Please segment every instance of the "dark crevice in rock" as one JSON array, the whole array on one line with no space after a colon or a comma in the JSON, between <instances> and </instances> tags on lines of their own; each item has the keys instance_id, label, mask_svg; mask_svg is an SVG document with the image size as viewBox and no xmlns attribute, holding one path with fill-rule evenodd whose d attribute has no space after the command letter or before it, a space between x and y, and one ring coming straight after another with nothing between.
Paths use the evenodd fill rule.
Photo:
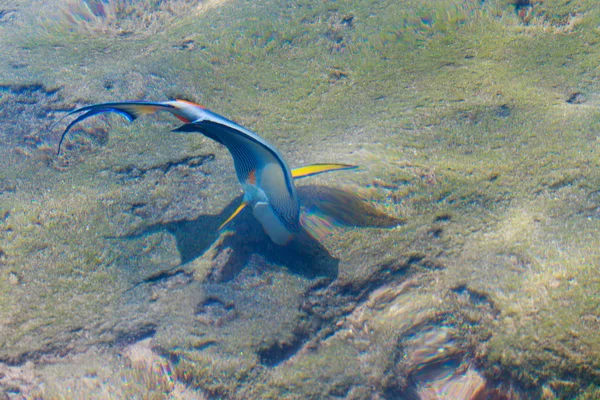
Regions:
<instances>
[{"instance_id":1,"label":"dark crevice in rock","mask_svg":"<svg viewBox=\"0 0 600 400\"><path fill-rule=\"evenodd\" d=\"M231 303L226 303L214 296L211 296L207 298L197 306L196 314L206 312L208 309L221 308L225 310L230 310L234 308L234 304L230 302Z\"/></svg>"},{"instance_id":2,"label":"dark crevice in rock","mask_svg":"<svg viewBox=\"0 0 600 400\"><path fill-rule=\"evenodd\" d=\"M66 331L63 339L48 343L36 350L12 355L6 355L0 358L0 362L12 367L17 367L22 366L31 361L36 362L62 358L70 354L79 353L90 348L89 344L81 347L77 343L77 338L82 337L86 335L86 330L81 327L76 327ZM97 343L97 346L123 346L149 338L154 336L156 332L156 325L149 323L128 330L119 332L115 331L106 333L115 335L114 339Z\"/></svg>"},{"instance_id":3,"label":"dark crevice in rock","mask_svg":"<svg viewBox=\"0 0 600 400\"><path fill-rule=\"evenodd\" d=\"M0 194L5 193L13 193L17 190L16 189L17 186L15 182L7 179L0 179ZM8 216L8 211L7 211L4 217L0 216L0 219L6 219L7 214Z\"/></svg>"},{"instance_id":4,"label":"dark crevice in rock","mask_svg":"<svg viewBox=\"0 0 600 400\"><path fill-rule=\"evenodd\" d=\"M439 227L433 227L428 230L428 233L431 237L436 239L441 237L443 233L443 228Z\"/></svg>"},{"instance_id":5,"label":"dark crevice in rock","mask_svg":"<svg viewBox=\"0 0 600 400\"><path fill-rule=\"evenodd\" d=\"M19 120L20 124L16 124L16 126L37 124L37 120L32 118L29 119L23 118L23 115L34 115L40 118L44 118L48 112L54 109L49 105L57 103L62 99L57 95L62 87L48 87L40 83L32 83L28 84L0 84L0 92L6 92L6 98L0 108L0 120L9 123Z\"/></svg>"},{"instance_id":6,"label":"dark crevice in rock","mask_svg":"<svg viewBox=\"0 0 600 400\"><path fill-rule=\"evenodd\" d=\"M475 290L469 288L465 285L461 285L452 289L452 292L459 296L465 297L471 305L478 307L482 306L487 307L494 317L499 314L499 310L489 295L485 293Z\"/></svg>"},{"instance_id":7,"label":"dark crevice in rock","mask_svg":"<svg viewBox=\"0 0 600 400\"><path fill-rule=\"evenodd\" d=\"M434 218L434 222L447 222L451 221L451 217L452 218L450 214L440 214Z\"/></svg>"},{"instance_id":8,"label":"dark crevice in rock","mask_svg":"<svg viewBox=\"0 0 600 400\"><path fill-rule=\"evenodd\" d=\"M17 11L16 9L0 9L0 23L5 23L9 21L16 15Z\"/></svg>"},{"instance_id":9,"label":"dark crevice in rock","mask_svg":"<svg viewBox=\"0 0 600 400\"><path fill-rule=\"evenodd\" d=\"M373 267L373 272L371 276L363 282L358 283L354 282L350 282L346 285L340 287L339 294L345 296L350 296L355 298L357 302L361 302L374 290L383 285L406 279L408 274L412 268L423 268L429 270L445 269L443 265L431 259L422 253L410 253L405 260L399 260L395 259L380 264Z\"/></svg>"},{"instance_id":10,"label":"dark crevice in rock","mask_svg":"<svg viewBox=\"0 0 600 400\"><path fill-rule=\"evenodd\" d=\"M374 272L371 277L360 282L352 282L342 285L327 279L323 279L315 283L307 293L300 310L307 314L302 323L297 326L293 333L293 339L285 342L273 343L257 352L261 363L268 366L275 366L294 356L299 350L308 345L319 343L336 333L339 329L336 323L354 311L356 307L365 302L372 292L383 285L404 280L413 275L411 271L415 268L439 269L443 267L420 253L409 254L404 261L392 260L374 267Z\"/></svg>"},{"instance_id":11,"label":"dark crevice in rock","mask_svg":"<svg viewBox=\"0 0 600 400\"><path fill-rule=\"evenodd\" d=\"M134 215L137 211L147 205L145 204L147 203L132 203L130 209L130 213L134 213Z\"/></svg>"},{"instance_id":12,"label":"dark crevice in rock","mask_svg":"<svg viewBox=\"0 0 600 400\"><path fill-rule=\"evenodd\" d=\"M54 88L48 88L44 85L40 83L31 83L29 84L0 84L0 91L7 91L15 95L30 95L34 93L40 93L46 95L51 96L55 94L61 89L60 87Z\"/></svg>"},{"instance_id":13,"label":"dark crevice in rock","mask_svg":"<svg viewBox=\"0 0 600 400\"><path fill-rule=\"evenodd\" d=\"M425 255L423 254L414 254L410 255L406 263L409 265L420 264L418 263L422 262L425 257Z\"/></svg>"},{"instance_id":14,"label":"dark crevice in rock","mask_svg":"<svg viewBox=\"0 0 600 400\"><path fill-rule=\"evenodd\" d=\"M467 295L471 302L475 304L490 303L489 296L485 294L470 290L466 285L462 285L452 289L453 292L462 295Z\"/></svg>"},{"instance_id":15,"label":"dark crevice in rock","mask_svg":"<svg viewBox=\"0 0 600 400\"><path fill-rule=\"evenodd\" d=\"M567 103L572 104L581 104L585 103L587 99L586 100L586 96L579 92L574 92L576 93L572 93L566 101Z\"/></svg>"},{"instance_id":16,"label":"dark crevice in rock","mask_svg":"<svg viewBox=\"0 0 600 400\"><path fill-rule=\"evenodd\" d=\"M194 350L198 351L202 351L214 346L218 346L218 341L210 339L209 339L197 344L195 344L191 346Z\"/></svg>"},{"instance_id":17,"label":"dark crevice in rock","mask_svg":"<svg viewBox=\"0 0 600 400\"><path fill-rule=\"evenodd\" d=\"M303 344L303 340L299 335L295 335L293 341L286 342L278 341L258 350L257 353L261 364L271 367L276 366L290 357L298 351Z\"/></svg>"},{"instance_id":18,"label":"dark crevice in rock","mask_svg":"<svg viewBox=\"0 0 600 400\"><path fill-rule=\"evenodd\" d=\"M506 104L505 104L495 108L495 112L496 116L503 118L506 118L510 116L511 114L511 107Z\"/></svg>"},{"instance_id":19,"label":"dark crevice in rock","mask_svg":"<svg viewBox=\"0 0 600 400\"><path fill-rule=\"evenodd\" d=\"M512 4L517 12L521 9L523 8L530 7L532 6L531 1L532 0L514 0L512 3Z\"/></svg>"},{"instance_id":20,"label":"dark crevice in rock","mask_svg":"<svg viewBox=\"0 0 600 400\"><path fill-rule=\"evenodd\" d=\"M225 301L216 296L209 296L196 306L195 314L200 322L208 325L221 326L234 319L237 315L234 301ZM202 347L206 347L206 343L204 343Z\"/></svg>"},{"instance_id":21,"label":"dark crevice in rock","mask_svg":"<svg viewBox=\"0 0 600 400\"><path fill-rule=\"evenodd\" d=\"M129 344L143 340L154 336L157 328L155 324L146 324L141 326L133 332L122 332L115 338L114 343L117 345L124 345Z\"/></svg>"},{"instance_id":22,"label":"dark crevice in rock","mask_svg":"<svg viewBox=\"0 0 600 400\"><path fill-rule=\"evenodd\" d=\"M40 359L45 356L60 355L66 354L63 349L62 353L61 351L64 347L57 344L47 345L43 348L33 351L28 352L20 353L14 356L10 356L0 357L0 362L12 367L16 367L23 366L26 362L31 361L36 361Z\"/></svg>"},{"instance_id":23,"label":"dark crevice in rock","mask_svg":"<svg viewBox=\"0 0 600 400\"><path fill-rule=\"evenodd\" d=\"M580 179L576 178L564 177L562 178L557 180L548 185L548 188L552 190L557 190L566 187L572 186Z\"/></svg>"},{"instance_id":24,"label":"dark crevice in rock","mask_svg":"<svg viewBox=\"0 0 600 400\"><path fill-rule=\"evenodd\" d=\"M145 283L158 283L173 278L173 277L182 275L191 278L192 274L188 273L181 269L174 269L176 270L160 271L146 278L140 282L140 284Z\"/></svg>"}]
</instances>

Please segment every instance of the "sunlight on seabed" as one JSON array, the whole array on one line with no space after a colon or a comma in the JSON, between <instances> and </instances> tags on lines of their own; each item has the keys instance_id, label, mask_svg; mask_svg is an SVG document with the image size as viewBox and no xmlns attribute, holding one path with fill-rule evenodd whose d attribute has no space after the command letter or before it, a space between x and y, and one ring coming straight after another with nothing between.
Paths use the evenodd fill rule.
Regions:
<instances>
[{"instance_id":1,"label":"sunlight on seabed","mask_svg":"<svg viewBox=\"0 0 600 400\"><path fill-rule=\"evenodd\" d=\"M45 13L40 22L43 27L48 30L58 29L83 33L100 33L111 36L151 35L159 32L182 17L201 13L227 1L228 0L164 0L142 0L138 1L128 0L67 0L55 5L49 13Z\"/></svg>"}]
</instances>

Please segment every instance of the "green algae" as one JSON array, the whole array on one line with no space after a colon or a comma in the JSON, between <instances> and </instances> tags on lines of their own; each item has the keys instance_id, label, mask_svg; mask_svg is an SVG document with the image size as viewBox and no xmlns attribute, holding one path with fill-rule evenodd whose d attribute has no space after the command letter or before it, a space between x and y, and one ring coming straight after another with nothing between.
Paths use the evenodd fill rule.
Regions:
<instances>
[{"instance_id":1,"label":"green algae","mask_svg":"<svg viewBox=\"0 0 600 400\"><path fill-rule=\"evenodd\" d=\"M324 245L340 259L339 284L364 289L380 278L383 264L404 272L403 260L422 259L415 268L424 273L435 269L446 290L462 285L488 295L500 312L483 364L491 372L498 366L506 376L530 386L549 385L558 397L576 395L574 386L598 379L597 298L598 165L597 148L597 13L594 2L532 1L531 19L520 17L510 1L466 2L460 6L451 1L387 3L373 2L297 3L230 2L220 6L220 12L186 16L156 35L121 39L95 37L79 32L50 30L42 37L9 38L23 48L9 52L25 61L30 78L61 89L65 109L80 103L137 98L158 99L185 95L255 129L277 145L294 166L322 160L359 163L362 171L342 179L394 215L406 218L407 226L391 229L350 229L324 239ZM9 261L2 274L2 319L15 329L5 332L5 356L19 358L31 345L16 345L19 339L53 325L46 339L85 324L93 314L98 322L113 312L118 292L132 281L179 262L172 239L157 237L130 243L99 239L103 235L140 231L157 221L120 212L146 198L155 200L147 215L165 215L169 204L188 200L175 197L178 177L157 177L129 185L116 185L114 175L98 176L98 171L114 171L133 165L146 171L175 158L216 152L217 160L202 197L208 204L196 206L186 217L218 211L227 197L237 190L226 154L196 136L170 135L167 118L141 120L128 127L119 127L114 118L107 143L88 142L69 173L58 178L47 171L36 177L32 170L2 169L2 179L31 178L32 185L20 186L21 196L3 192L3 208L12 212L0 227L12 226L0 244ZM353 349L341 346L299 358L298 369L278 367L276 382L259 387L282 396L286 385L298 386L301 393L318 397L348 390L347 381L355 376ZM187 381L221 395L251 390L241 382L264 379L254 356L234 358L236 351L258 352L262 343L228 333L228 364L220 354L211 369L204 353L191 353ZM192 347L185 330L164 348ZM136 260L127 269L114 267L146 249L150 261ZM293 317L274 331L283 336L299 323ZM24 81L3 65L2 82ZM255 332L264 319L240 327L239 332ZM55 309L55 303L78 298L71 308ZM587 99L581 105L566 101L579 92ZM38 197L36 187L51 191L53 199ZM312 385L319 376L334 377L322 385ZM9 274L17 273L19 285L10 284ZM86 143L79 132L68 140ZM37 294L24 304L25 293ZM104 204L122 204L107 211ZM191 40L195 47L180 49ZM490 335L474 332L475 339ZM177 219L183 213L171 207Z\"/></svg>"},{"instance_id":2,"label":"green algae","mask_svg":"<svg viewBox=\"0 0 600 400\"><path fill-rule=\"evenodd\" d=\"M319 348L316 352L307 354L302 359L290 366L280 366L273 370L271 379L266 386L253 389L256 397L262 393L268 398L320 398L342 396L346 395L352 387L367 383L361 375L359 362L360 354L357 350L342 341L335 340ZM315 369L319 370L319 375L314 374Z\"/></svg>"}]
</instances>

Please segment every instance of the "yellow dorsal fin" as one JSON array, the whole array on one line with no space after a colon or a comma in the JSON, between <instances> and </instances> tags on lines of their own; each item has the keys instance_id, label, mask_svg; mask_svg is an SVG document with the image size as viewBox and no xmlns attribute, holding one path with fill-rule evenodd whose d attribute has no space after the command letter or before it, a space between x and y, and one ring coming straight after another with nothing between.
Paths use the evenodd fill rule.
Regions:
<instances>
[{"instance_id":1,"label":"yellow dorsal fin","mask_svg":"<svg viewBox=\"0 0 600 400\"><path fill-rule=\"evenodd\" d=\"M246 207L248 203L244 202L243 201L227 220L222 223L219 227L218 230L221 230L230 222Z\"/></svg>"},{"instance_id":2,"label":"yellow dorsal fin","mask_svg":"<svg viewBox=\"0 0 600 400\"><path fill-rule=\"evenodd\" d=\"M301 167L296 168L291 170L292 176L295 179L301 178L318 174L332 171L352 169L359 168L355 165L342 164L330 163L323 163L321 164L313 164Z\"/></svg>"}]
</instances>

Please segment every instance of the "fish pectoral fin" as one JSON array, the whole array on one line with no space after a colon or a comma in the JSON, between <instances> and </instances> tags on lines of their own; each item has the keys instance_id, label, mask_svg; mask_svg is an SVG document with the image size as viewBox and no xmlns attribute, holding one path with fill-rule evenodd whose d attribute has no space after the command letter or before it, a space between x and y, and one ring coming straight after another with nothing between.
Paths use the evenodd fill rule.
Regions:
<instances>
[{"instance_id":1,"label":"fish pectoral fin","mask_svg":"<svg viewBox=\"0 0 600 400\"><path fill-rule=\"evenodd\" d=\"M225 221L219 226L218 231L222 230L225 226L229 224L248 204L247 202L242 202L238 207L226 221Z\"/></svg>"},{"instance_id":2,"label":"fish pectoral fin","mask_svg":"<svg viewBox=\"0 0 600 400\"><path fill-rule=\"evenodd\" d=\"M321 163L319 164L313 164L301 167L296 168L291 170L292 176L295 179L306 177L323 173L341 170L355 169L359 167L356 165L343 164L329 163Z\"/></svg>"}]
</instances>

